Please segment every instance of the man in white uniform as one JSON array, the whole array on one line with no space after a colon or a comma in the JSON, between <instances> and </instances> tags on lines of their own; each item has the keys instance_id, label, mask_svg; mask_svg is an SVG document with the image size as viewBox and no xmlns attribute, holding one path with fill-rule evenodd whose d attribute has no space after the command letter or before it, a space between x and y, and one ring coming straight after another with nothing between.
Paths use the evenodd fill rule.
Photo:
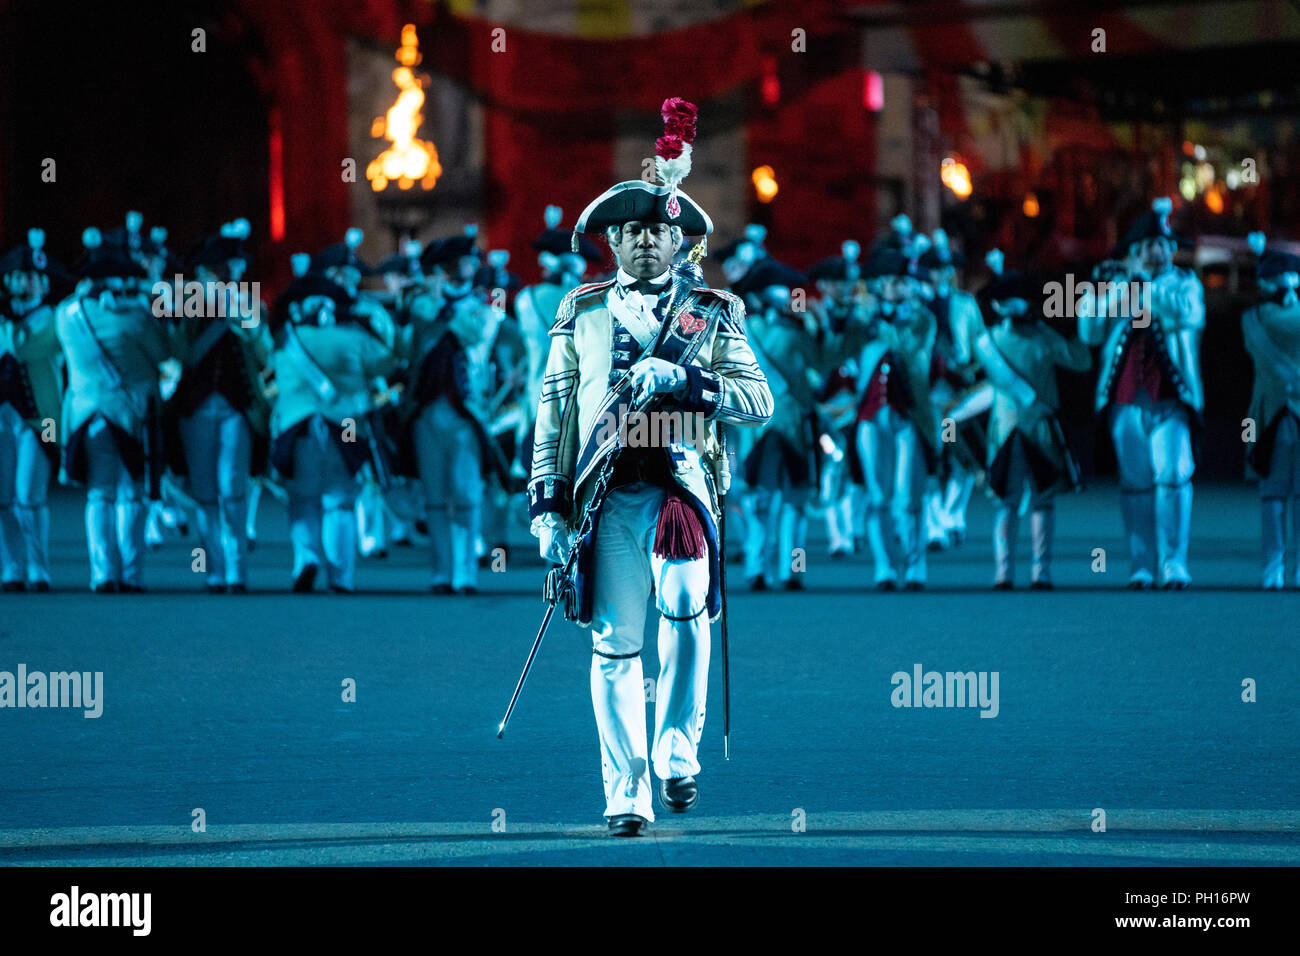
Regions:
<instances>
[{"instance_id":1,"label":"man in white uniform","mask_svg":"<svg viewBox=\"0 0 1300 956\"><path fill-rule=\"evenodd\" d=\"M713 225L702 209L676 187L689 168L690 142L695 137L695 107L676 99L664 102L669 134L659 141L659 186L637 180L619 183L591 203L578 220L575 232L605 231L621 267L614 280L579 287L564 297L555 326L537 419L529 492L532 529L547 560L565 560L571 530L577 527L612 453L608 485L611 490L578 546L574 581L578 625L593 627L593 662L589 679L601 746L607 818L611 833L617 836L638 836L654 818L649 773L652 762L664 806L677 813L691 808L698 799L697 754L705 713L711 622L721 615L718 497L726 492L725 457L716 437L716 423L762 425L772 415L772 396L744 335L744 307L735 297L692 281L690 266L678 273L669 269L685 235L708 235ZM644 689L640 657L647 601L652 588L661 617L653 751L647 745ZM626 406L656 398L649 442L635 440ZM654 427L653 418L671 419L667 411L695 415L706 426L701 431ZM627 425L627 441L620 440L620 422Z\"/></svg>"}]
</instances>

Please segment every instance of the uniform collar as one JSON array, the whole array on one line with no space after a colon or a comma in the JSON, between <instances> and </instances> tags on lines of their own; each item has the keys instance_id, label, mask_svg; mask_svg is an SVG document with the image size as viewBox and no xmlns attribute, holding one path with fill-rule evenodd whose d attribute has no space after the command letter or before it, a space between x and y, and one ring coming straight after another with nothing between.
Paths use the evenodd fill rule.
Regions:
<instances>
[{"instance_id":1,"label":"uniform collar","mask_svg":"<svg viewBox=\"0 0 1300 956\"><path fill-rule=\"evenodd\" d=\"M640 282L648 282L652 287L656 287L656 291L649 294L658 294L666 287L670 279L671 268L666 270L658 276L645 280L638 279L627 272L620 266L617 271L616 278L619 287L626 290Z\"/></svg>"}]
</instances>

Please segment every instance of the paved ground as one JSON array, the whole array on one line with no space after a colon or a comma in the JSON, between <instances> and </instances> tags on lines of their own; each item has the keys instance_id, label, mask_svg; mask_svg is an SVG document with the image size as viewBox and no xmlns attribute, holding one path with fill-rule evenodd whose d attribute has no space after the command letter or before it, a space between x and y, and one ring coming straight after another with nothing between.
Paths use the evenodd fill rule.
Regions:
<instances>
[{"instance_id":1,"label":"paved ground","mask_svg":"<svg viewBox=\"0 0 1300 956\"><path fill-rule=\"evenodd\" d=\"M72 710L0 709L0 864L920 864L925 865L1300 864L1300 669L1296 654L1300 592L1257 592L1258 508L1247 487L1197 488L1191 592L1130 594L1114 490L1103 486L1061 501L1054 593L990 593L989 507L977 500L967 547L931 558L931 589L921 594L876 594L863 558L831 564L817 534L802 594L743 592L732 565L733 759L721 760L720 669L714 667L698 809L682 817L661 814L650 839L617 842L604 836L597 742L587 689L588 639L568 623L554 627L504 741L494 733L542 611L539 561L523 551L474 598L428 596L425 555L409 549L362 564L356 597L287 595L288 553L282 509L268 505L247 597L208 596L189 567L189 542L171 542L150 558L147 596L90 595L77 500L60 494L55 516L56 594L0 596L0 669L103 671L103 716L94 720ZM972 708L895 708L891 674L922 670L999 672L998 714L989 720ZM356 680L356 703L340 699L345 678ZM206 813L206 834L190 829L195 807ZM1257 703L1241 701L1246 678L1256 681ZM1107 552L1107 572L1090 570L1098 547ZM1095 809L1105 810L1106 832L1092 831ZM658 669L649 643L646 674Z\"/></svg>"}]
</instances>

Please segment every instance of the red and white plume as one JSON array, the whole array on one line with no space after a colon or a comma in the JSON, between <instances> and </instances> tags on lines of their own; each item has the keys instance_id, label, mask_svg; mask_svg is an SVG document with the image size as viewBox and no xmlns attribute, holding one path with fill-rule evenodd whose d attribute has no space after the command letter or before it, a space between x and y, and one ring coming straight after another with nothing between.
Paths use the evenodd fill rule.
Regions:
<instances>
[{"instance_id":1,"label":"red and white plume","mask_svg":"<svg viewBox=\"0 0 1300 956\"><path fill-rule=\"evenodd\" d=\"M661 113L665 126L664 136L657 139L655 165L657 174L662 183L670 187L668 206L669 214L675 218L680 207L675 195L677 188L691 170L692 143L695 138L698 111L695 105L679 97L671 97L662 102Z\"/></svg>"}]
</instances>

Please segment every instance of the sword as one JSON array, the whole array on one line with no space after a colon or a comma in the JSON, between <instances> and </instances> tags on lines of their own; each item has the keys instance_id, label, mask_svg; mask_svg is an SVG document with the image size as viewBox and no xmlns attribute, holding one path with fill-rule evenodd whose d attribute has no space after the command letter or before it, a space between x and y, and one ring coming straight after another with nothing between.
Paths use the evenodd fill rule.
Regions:
<instances>
[{"instance_id":1,"label":"sword","mask_svg":"<svg viewBox=\"0 0 1300 956\"><path fill-rule=\"evenodd\" d=\"M606 455L576 532L572 537L568 556L564 564L548 571L543 594L549 604L497 733L498 740L502 737L553 616L556 605L562 597L566 603L566 617L571 619L577 607L572 575L581 543L590 532L594 516L604 503L616 459L623 446L617 443ZM674 280L670 290L670 297L653 353L682 306L691 287L703 281L699 263L704 253L698 245L691 250L687 260L674 267ZM645 411L659 396L655 394L633 405L628 414ZM632 373L628 370L613 388L619 392L630 383Z\"/></svg>"}]
</instances>

